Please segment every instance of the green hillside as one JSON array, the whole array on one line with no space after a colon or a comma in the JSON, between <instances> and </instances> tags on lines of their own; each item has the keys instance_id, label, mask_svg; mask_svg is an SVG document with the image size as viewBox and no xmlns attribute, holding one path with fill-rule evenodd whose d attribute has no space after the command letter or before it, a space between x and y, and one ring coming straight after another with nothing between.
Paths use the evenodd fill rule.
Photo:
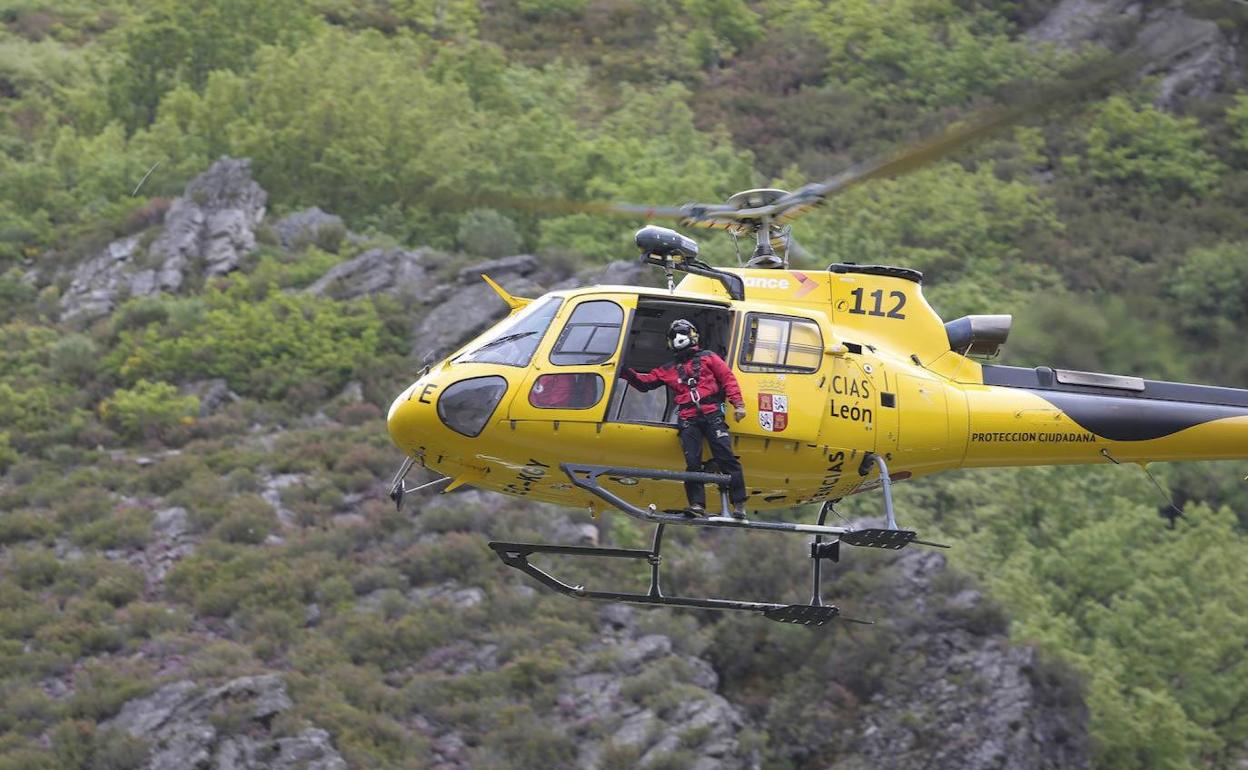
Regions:
<instances>
[{"instance_id":1,"label":"green hillside","mask_svg":"<svg viewBox=\"0 0 1248 770\"><path fill-rule=\"evenodd\" d=\"M0 698L0 769L146 767L160 741L128 730L122 707L186 679L203 688L278 673L290 701L271 719L223 706L209 720L215 736L302 738L352 768L743 767L851 770L893 755L898 767L1055 767L1076 754L1105 770L1239 767L1248 757L1248 467L1242 463L1150 467L1186 514L1169 530L1165 499L1137 467L1033 469L951 474L897 489L902 522L955 545L948 568L854 554L835 569L838 602L886 622L868 631L790 629L758 619L671 612L625 615L531 590L484 547L488 537L574 539L587 523L605 540L630 546L643 535L629 524L474 493L419 498L399 515L384 493L399 456L384 431L384 409L432 353L483 321L463 267L528 253L501 270L508 288L544 287L634 256L632 221L497 206L545 198L666 204L719 200L748 186L796 186L917 141L1160 29L1199 40L1184 59L1162 63L910 174L856 188L794 227L815 269L834 261L898 264L923 270L926 295L941 314L1014 313L1014 330L1002 360L1248 388L1248 306L1248 5L1208 0L1143 5L1042 0L270 0L0 0ZM987 735L988 714L957 712L922 682L925 666L952 666L943 638L961 649L1029 655L1025 677L1068 744L1034 738L1037 758L968 760L956 752ZM775 597L805 585L800 547L779 554L775 539L682 537L674 565L689 590ZM340 291L317 281L352 259L374 259L405 278L376 291ZM732 241L715 233L699 239L711 260L735 265ZM968 705L1000 697L949 678ZM585 681L614 693L607 704L580 692ZM849 515L871 515L873 501L853 501ZM287 767L255 756L236 767ZM962 726L939 735L931 719Z\"/></svg>"}]
</instances>

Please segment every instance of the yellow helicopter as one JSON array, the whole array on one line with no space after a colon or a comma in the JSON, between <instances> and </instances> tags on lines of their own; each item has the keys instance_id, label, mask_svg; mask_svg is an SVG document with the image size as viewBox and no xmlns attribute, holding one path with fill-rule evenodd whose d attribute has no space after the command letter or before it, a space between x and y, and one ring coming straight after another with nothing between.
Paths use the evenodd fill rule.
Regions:
<instances>
[{"instance_id":1,"label":"yellow helicopter","mask_svg":"<svg viewBox=\"0 0 1248 770\"><path fill-rule=\"evenodd\" d=\"M982 363L1005 343L1012 323L1009 315L971 315L945 323L923 298L921 273L900 266L833 264L823 270L789 269L789 225L799 216L853 185L913 168L1070 93L1068 86L1010 110L1000 110L894 157L795 190L757 189L734 194L725 204L690 204L677 208L588 203L584 210L674 219L686 227L720 229L755 240L753 256L743 268L715 268L699 260L695 240L650 224L635 234L643 261L666 272L668 289L596 285L519 299L483 275L512 313L431 368L395 399L386 418L391 438L408 457L392 481L392 497L401 506L407 473L416 464L441 475L446 491L465 485L591 511L616 510L656 527L650 550L490 542L502 561L570 597L754 612L785 622L822 626L840 613L822 600L820 562L839 559L840 544L893 549L927 542L895 523L891 483L956 468L1248 458L1248 390L1155 381L1122 375ZM658 580L663 530L668 524L811 534L812 596L807 605L665 596ZM727 476L712 468L688 472L676 436L676 408L667 389L645 392L630 388L621 375L626 368L646 371L670 361L665 332L678 317L695 323L704 349L718 353L736 374L748 414L731 428L732 449L746 470L749 519L729 516ZM535 554L646 560L652 569L647 593L596 591L562 581L528 561ZM850 494L881 491L885 524L879 529L827 524L832 504ZM686 517L683 481L719 486L722 511L707 518ZM767 511L823 502L813 524L768 519Z\"/></svg>"}]
</instances>

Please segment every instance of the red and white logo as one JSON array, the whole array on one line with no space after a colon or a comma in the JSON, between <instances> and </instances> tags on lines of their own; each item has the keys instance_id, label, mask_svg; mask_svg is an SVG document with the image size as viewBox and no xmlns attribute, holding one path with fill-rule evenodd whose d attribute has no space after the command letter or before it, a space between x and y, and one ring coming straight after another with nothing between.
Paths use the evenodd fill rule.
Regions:
<instances>
[{"instance_id":1,"label":"red and white logo","mask_svg":"<svg viewBox=\"0 0 1248 770\"><path fill-rule=\"evenodd\" d=\"M760 425L765 431L778 432L784 431L788 423L788 396L780 394L759 393L758 419Z\"/></svg>"}]
</instances>

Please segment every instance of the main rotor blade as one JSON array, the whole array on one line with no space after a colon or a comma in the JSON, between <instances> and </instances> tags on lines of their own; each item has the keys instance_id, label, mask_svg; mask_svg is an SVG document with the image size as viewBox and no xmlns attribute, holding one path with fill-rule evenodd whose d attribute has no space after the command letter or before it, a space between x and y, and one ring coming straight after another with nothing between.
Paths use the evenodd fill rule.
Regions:
<instances>
[{"instance_id":1,"label":"main rotor blade","mask_svg":"<svg viewBox=\"0 0 1248 770\"><path fill-rule=\"evenodd\" d=\"M867 181L893 177L919 169L958 151L988 135L1020 123L1032 115L1076 103L1077 99L1099 87L1107 85L1149 64L1160 64L1181 56L1199 44L1198 39L1189 39L1167 46L1158 38L1136 44L1128 50L1097 63L1078 68L1060 81L1028 94L1013 104L983 110L955 128L924 140L900 152L857 164L823 181L806 185L770 204L774 224L781 225L789 223L835 196Z\"/></svg>"},{"instance_id":2,"label":"main rotor blade","mask_svg":"<svg viewBox=\"0 0 1248 770\"><path fill-rule=\"evenodd\" d=\"M575 214L582 213L600 216L618 216L649 219L681 219L689 215L686 207L588 201L576 201L560 198L515 196L499 193L482 192L473 194L440 194L433 203L438 207L448 209L490 208L540 214Z\"/></svg>"}]
</instances>

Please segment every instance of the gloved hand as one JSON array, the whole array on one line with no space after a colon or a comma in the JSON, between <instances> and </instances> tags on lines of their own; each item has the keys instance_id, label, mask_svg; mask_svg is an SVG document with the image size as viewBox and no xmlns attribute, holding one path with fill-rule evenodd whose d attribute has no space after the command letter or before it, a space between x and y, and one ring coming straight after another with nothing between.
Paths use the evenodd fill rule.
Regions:
<instances>
[{"instance_id":1,"label":"gloved hand","mask_svg":"<svg viewBox=\"0 0 1248 770\"><path fill-rule=\"evenodd\" d=\"M744 405L736 405L734 411L734 418L737 423L744 419L746 415L746 411Z\"/></svg>"}]
</instances>

